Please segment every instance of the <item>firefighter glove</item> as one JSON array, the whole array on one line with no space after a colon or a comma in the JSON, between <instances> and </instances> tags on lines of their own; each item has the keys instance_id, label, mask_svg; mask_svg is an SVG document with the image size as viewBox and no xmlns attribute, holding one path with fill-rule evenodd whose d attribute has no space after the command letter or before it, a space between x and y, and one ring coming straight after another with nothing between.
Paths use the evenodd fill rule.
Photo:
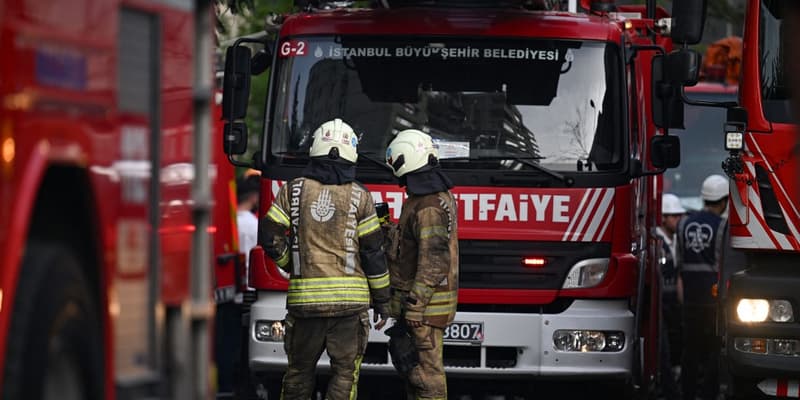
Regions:
<instances>
[{"instance_id":1,"label":"firefighter glove","mask_svg":"<svg viewBox=\"0 0 800 400\"><path fill-rule=\"evenodd\" d=\"M373 322L376 323L375 327L378 331L383 328L390 316L389 311L389 307L388 303L377 303L373 305Z\"/></svg>"},{"instance_id":2,"label":"firefighter glove","mask_svg":"<svg viewBox=\"0 0 800 400\"><path fill-rule=\"evenodd\" d=\"M388 346L394 368L403 376L407 376L411 370L419 364L419 356L412 335L404 321L400 320L391 327L385 331L385 334L390 337Z\"/></svg>"}]
</instances>

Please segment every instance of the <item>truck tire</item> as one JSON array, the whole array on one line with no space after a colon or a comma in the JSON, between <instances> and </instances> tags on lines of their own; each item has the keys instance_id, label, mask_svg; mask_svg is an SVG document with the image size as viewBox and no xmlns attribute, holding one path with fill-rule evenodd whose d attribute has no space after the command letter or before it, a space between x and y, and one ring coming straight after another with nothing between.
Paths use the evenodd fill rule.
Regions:
<instances>
[{"instance_id":1,"label":"truck tire","mask_svg":"<svg viewBox=\"0 0 800 400\"><path fill-rule=\"evenodd\" d=\"M92 295L92 290L81 270L77 259L67 247L58 244L32 242L26 247L12 310L3 380L2 397L7 400L40 399L84 399L99 400L104 398L103 349L103 339L98 309Z\"/></svg>"}]
</instances>

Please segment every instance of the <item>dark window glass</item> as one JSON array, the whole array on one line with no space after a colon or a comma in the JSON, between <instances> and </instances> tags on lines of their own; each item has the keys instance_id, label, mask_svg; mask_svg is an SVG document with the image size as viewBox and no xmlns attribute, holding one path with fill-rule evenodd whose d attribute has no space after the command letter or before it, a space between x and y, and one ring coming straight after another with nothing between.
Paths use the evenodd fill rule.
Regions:
<instances>
[{"instance_id":1,"label":"dark window glass","mask_svg":"<svg viewBox=\"0 0 800 400\"><path fill-rule=\"evenodd\" d=\"M403 38L301 37L282 42L278 47L279 57L273 103L272 126L268 161L283 164L305 163L312 133L322 122L340 117L362 135L358 152L382 159L386 146L398 131L410 128L419 129L430 134L438 144L443 167L453 170L537 171L524 163L529 161L559 172L590 173L618 171L624 166L626 142L622 116L621 58L616 46L598 42L543 40L467 40ZM365 168L378 168L365 162Z\"/></svg>"},{"instance_id":2,"label":"dark window glass","mask_svg":"<svg viewBox=\"0 0 800 400\"><path fill-rule=\"evenodd\" d=\"M799 39L786 37L786 27L783 21L783 9L787 7L787 3L798 0L762 0L760 14L760 45L761 85L762 99L765 117L770 121L784 123L792 122L790 108L791 93L788 83L788 72L791 68L787 64L786 51L786 41Z\"/></svg>"},{"instance_id":3,"label":"dark window glass","mask_svg":"<svg viewBox=\"0 0 800 400\"><path fill-rule=\"evenodd\" d=\"M681 146L681 162L678 168L667 169L664 175L664 192L677 195L686 209L697 210L702 208L703 204L700 193L703 180L711 174L723 174L721 167L722 162L728 155L724 148L724 125L726 118L726 109L720 108L685 105L684 110L685 130L671 130L670 133L680 136ZM723 94L719 93L687 93L688 97L695 100L722 102L736 101L736 93Z\"/></svg>"}]
</instances>

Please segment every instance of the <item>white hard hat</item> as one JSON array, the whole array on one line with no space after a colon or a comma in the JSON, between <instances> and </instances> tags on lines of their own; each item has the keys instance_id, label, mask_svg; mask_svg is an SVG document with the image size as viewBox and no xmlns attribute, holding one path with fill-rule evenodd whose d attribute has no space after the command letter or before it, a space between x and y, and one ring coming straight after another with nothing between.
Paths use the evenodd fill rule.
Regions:
<instances>
[{"instance_id":1,"label":"white hard hat","mask_svg":"<svg viewBox=\"0 0 800 400\"><path fill-rule=\"evenodd\" d=\"M408 129L399 132L386 149L386 162L393 169L395 177L401 177L408 173L416 171L428 165L429 161L429 156L433 156L438 160L438 151L431 138L428 134L414 129Z\"/></svg>"},{"instance_id":2,"label":"white hard hat","mask_svg":"<svg viewBox=\"0 0 800 400\"><path fill-rule=\"evenodd\" d=\"M673 215L684 214L688 211L681 205L680 200L676 195L668 193L662 195L662 215Z\"/></svg>"},{"instance_id":3,"label":"white hard hat","mask_svg":"<svg viewBox=\"0 0 800 400\"><path fill-rule=\"evenodd\" d=\"M718 174L714 174L706 178L702 184L701 195L702 199L708 201L717 201L729 195L729 184L726 178Z\"/></svg>"},{"instance_id":4,"label":"white hard hat","mask_svg":"<svg viewBox=\"0 0 800 400\"><path fill-rule=\"evenodd\" d=\"M333 148L337 149L339 157L349 162L356 163L358 156L357 150L358 142L358 137L350 126L339 118L323 123L313 134L313 141L309 153L310 157L328 156Z\"/></svg>"}]
</instances>

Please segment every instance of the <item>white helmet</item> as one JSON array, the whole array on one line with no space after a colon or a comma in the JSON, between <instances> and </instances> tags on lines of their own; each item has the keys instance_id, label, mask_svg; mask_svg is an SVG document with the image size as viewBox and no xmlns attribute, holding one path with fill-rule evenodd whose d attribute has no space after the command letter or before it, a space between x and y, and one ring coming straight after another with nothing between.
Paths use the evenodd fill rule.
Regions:
<instances>
[{"instance_id":1,"label":"white helmet","mask_svg":"<svg viewBox=\"0 0 800 400\"><path fill-rule=\"evenodd\" d=\"M432 155L438 160L438 151L431 138L428 134L414 129L408 129L399 132L387 147L386 154L386 162L394 170L394 175L398 178L427 166L429 162L429 156Z\"/></svg>"},{"instance_id":2,"label":"white helmet","mask_svg":"<svg viewBox=\"0 0 800 400\"><path fill-rule=\"evenodd\" d=\"M684 214L688 211L681 205L680 200L676 195L668 193L662 195L662 215L675 215Z\"/></svg>"},{"instance_id":3,"label":"white helmet","mask_svg":"<svg viewBox=\"0 0 800 400\"><path fill-rule=\"evenodd\" d=\"M726 178L718 174L714 174L706 178L702 184L701 195L702 199L708 201L717 201L729 195L729 184Z\"/></svg>"},{"instance_id":4,"label":"white helmet","mask_svg":"<svg viewBox=\"0 0 800 400\"><path fill-rule=\"evenodd\" d=\"M338 152L338 156L343 159L352 163L356 162L358 157L357 148L358 144L358 140L357 136L351 127L339 118L323 123L313 134L313 141L309 153L310 157L328 156L332 149L336 148Z\"/></svg>"}]
</instances>

